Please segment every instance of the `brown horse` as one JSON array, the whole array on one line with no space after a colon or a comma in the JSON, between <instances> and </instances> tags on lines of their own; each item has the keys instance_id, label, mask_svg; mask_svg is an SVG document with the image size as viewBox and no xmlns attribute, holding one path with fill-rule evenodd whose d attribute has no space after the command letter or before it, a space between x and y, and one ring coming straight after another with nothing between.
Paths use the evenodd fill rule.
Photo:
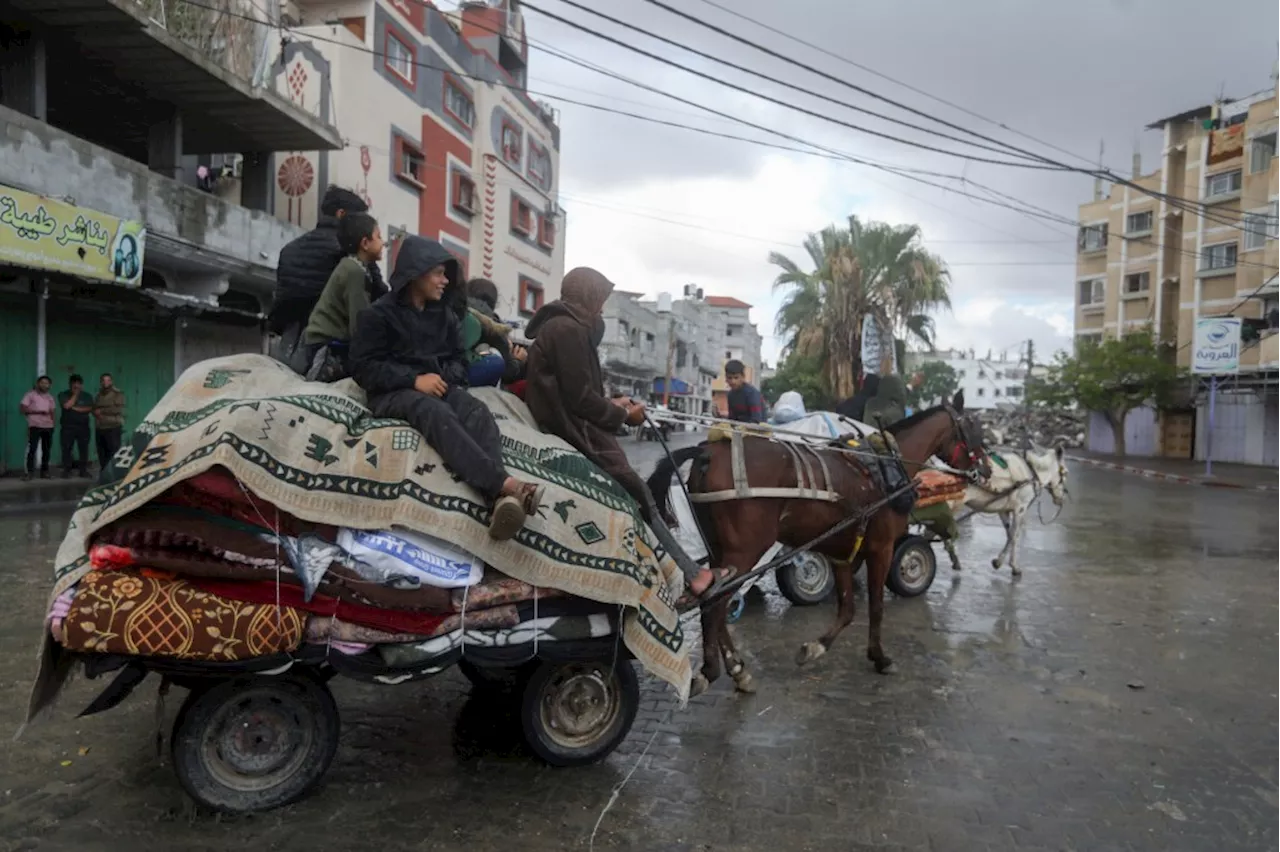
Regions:
<instances>
[{"instance_id":1,"label":"brown horse","mask_svg":"<svg viewBox=\"0 0 1280 852\"><path fill-rule=\"evenodd\" d=\"M855 615L853 574L865 560L870 627L867 655L881 674L893 663L881 647L883 593L896 543L907 530L909 505L883 506L885 496L870 470L881 463L863 453L851 453L834 447L806 446L755 436L741 439L747 485L771 496L698 503L699 495L730 491L743 482L734 476L731 441L714 441L681 450L661 461L647 483L659 506L667 507L672 475L684 462L697 457L688 484L698 522L707 537L712 565L731 568L735 577L751 570L776 542L799 548L862 511L871 514L812 547L833 561L838 591L838 612L835 623L819 640L802 645L797 662L803 665L823 655ZM964 413L962 392L948 403L920 412L885 429L896 440L907 477L912 477L935 454L955 469L989 474L980 425ZM693 682L694 695L704 691L727 668L739 691L754 692L754 683L734 645L727 623L728 595L701 609L704 652L702 672ZM839 502L773 494L803 487L839 494ZM886 467L897 467L898 461L886 460ZM858 449L868 450L865 440Z\"/></svg>"}]
</instances>

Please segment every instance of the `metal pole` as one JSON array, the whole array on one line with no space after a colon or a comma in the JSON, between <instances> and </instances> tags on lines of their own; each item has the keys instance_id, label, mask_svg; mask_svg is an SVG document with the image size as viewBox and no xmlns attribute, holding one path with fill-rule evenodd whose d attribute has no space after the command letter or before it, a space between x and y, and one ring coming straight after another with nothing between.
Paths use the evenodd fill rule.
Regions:
<instances>
[{"instance_id":1,"label":"metal pole","mask_svg":"<svg viewBox=\"0 0 1280 852\"><path fill-rule=\"evenodd\" d=\"M669 329L669 342L666 369L663 392L663 407L669 407L669 401L671 390L671 385L673 378L674 362L677 344L676 337L676 321L674 317L670 320Z\"/></svg>"},{"instance_id":2,"label":"metal pole","mask_svg":"<svg viewBox=\"0 0 1280 852\"><path fill-rule=\"evenodd\" d=\"M1206 436L1206 458L1205 477L1212 477L1212 446L1215 411L1216 389L1216 375L1212 375L1210 379L1210 390L1209 399L1208 422Z\"/></svg>"}]
</instances>

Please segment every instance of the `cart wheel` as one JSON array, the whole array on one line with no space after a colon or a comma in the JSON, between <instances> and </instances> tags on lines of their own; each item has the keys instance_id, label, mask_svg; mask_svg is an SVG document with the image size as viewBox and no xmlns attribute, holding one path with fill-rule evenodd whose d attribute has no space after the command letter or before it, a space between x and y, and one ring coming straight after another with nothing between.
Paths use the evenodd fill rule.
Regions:
<instances>
[{"instance_id":1,"label":"cart wheel","mask_svg":"<svg viewBox=\"0 0 1280 852\"><path fill-rule=\"evenodd\" d=\"M797 554L789 563L777 569L775 577L780 592L793 604L799 606L813 606L825 600L832 592L835 586L835 576L829 561L819 554L806 552Z\"/></svg>"},{"instance_id":2,"label":"cart wheel","mask_svg":"<svg viewBox=\"0 0 1280 852\"><path fill-rule=\"evenodd\" d=\"M735 623L739 620L745 610L746 602L744 594L740 591L733 595L730 601L727 616L727 620L730 624Z\"/></svg>"},{"instance_id":3,"label":"cart wheel","mask_svg":"<svg viewBox=\"0 0 1280 852\"><path fill-rule=\"evenodd\" d=\"M894 553L893 562L886 582L891 591L899 597L916 597L928 590L933 583L937 567L936 557L929 539L922 536L907 536L899 541Z\"/></svg>"},{"instance_id":4,"label":"cart wheel","mask_svg":"<svg viewBox=\"0 0 1280 852\"><path fill-rule=\"evenodd\" d=\"M630 731L638 709L640 692L638 679L631 661L619 659L612 665L607 661L584 663L542 662L525 687L521 716L526 741L537 756L549 764L562 767L577 766L598 762L614 751Z\"/></svg>"},{"instance_id":5,"label":"cart wheel","mask_svg":"<svg viewBox=\"0 0 1280 852\"><path fill-rule=\"evenodd\" d=\"M174 725L171 748L176 774L187 793L199 803L220 812L241 813L266 810L292 803L306 794L325 774L337 750L341 722L329 688L307 676L252 676L223 681L205 690L191 693L181 708Z\"/></svg>"},{"instance_id":6,"label":"cart wheel","mask_svg":"<svg viewBox=\"0 0 1280 852\"><path fill-rule=\"evenodd\" d=\"M536 666L536 662L526 663L518 666L506 667L480 666L463 657L458 663L459 670L477 691L514 692L525 684Z\"/></svg>"}]
</instances>

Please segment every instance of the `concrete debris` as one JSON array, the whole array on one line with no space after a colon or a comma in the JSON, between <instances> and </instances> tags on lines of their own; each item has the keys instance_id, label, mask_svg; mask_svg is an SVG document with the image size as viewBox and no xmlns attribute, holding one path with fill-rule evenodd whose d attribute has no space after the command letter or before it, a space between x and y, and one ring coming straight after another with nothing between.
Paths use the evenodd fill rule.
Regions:
<instances>
[{"instance_id":1,"label":"concrete debris","mask_svg":"<svg viewBox=\"0 0 1280 852\"><path fill-rule=\"evenodd\" d=\"M1086 438L1086 414L1082 411L1017 408L1002 406L995 409L980 411L979 417L984 427L989 446L1027 447L1030 443L1040 447L1078 448L1084 446Z\"/></svg>"}]
</instances>

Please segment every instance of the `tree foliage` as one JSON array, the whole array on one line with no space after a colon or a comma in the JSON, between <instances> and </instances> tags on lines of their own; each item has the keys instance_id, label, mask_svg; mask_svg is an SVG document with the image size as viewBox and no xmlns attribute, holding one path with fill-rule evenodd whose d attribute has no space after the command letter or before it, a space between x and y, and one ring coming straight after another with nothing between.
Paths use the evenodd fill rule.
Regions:
<instances>
[{"instance_id":1,"label":"tree foliage","mask_svg":"<svg viewBox=\"0 0 1280 852\"><path fill-rule=\"evenodd\" d=\"M960 387L960 380L956 371L948 364L941 361L924 361L916 371L921 374L923 380L919 388L908 388L908 400L911 406L917 409L927 405L937 404L944 398L950 399Z\"/></svg>"},{"instance_id":2,"label":"tree foliage","mask_svg":"<svg viewBox=\"0 0 1280 852\"><path fill-rule=\"evenodd\" d=\"M775 289L788 291L775 323L785 342L783 352L800 356L807 363L820 363L827 390L837 399L853 394L855 379L865 368L861 363L862 325L867 315L896 336L910 336L932 347L935 328L930 312L949 305L949 274L942 260L922 247L919 227L863 222L851 215L846 228L834 225L807 237L803 245L813 267L809 272L783 254L773 252L768 259L781 270L774 282ZM881 365L864 365L868 371L879 371Z\"/></svg>"},{"instance_id":3,"label":"tree foliage","mask_svg":"<svg viewBox=\"0 0 1280 852\"><path fill-rule=\"evenodd\" d=\"M1078 405L1084 409L1101 413L1113 430L1116 455L1125 455L1124 424L1129 411L1148 403L1164 408L1175 401L1183 387L1184 372L1177 367L1167 344L1159 343L1149 328L1129 333L1118 339L1106 339L1102 341L1078 340L1075 355L1059 353L1046 376L1033 380L1028 387L1028 400L1031 404L1055 407Z\"/></svg>"},{"instance_id":4,"label":"tree foliage","mask_svg":"<svg viewBox=\"0 0 1280 852\"><path fill-rule=\"evenodd\" d=\"M806 410L813 411L832 410L836 401L832 397L827 387L822 364L815 359L808 359L792 354L780 364L774 376L762 381L761 390L766 400L771 406L776 404L782 393L789 391L799 392L804 400Z\"/></svg>"}]
</instances>

